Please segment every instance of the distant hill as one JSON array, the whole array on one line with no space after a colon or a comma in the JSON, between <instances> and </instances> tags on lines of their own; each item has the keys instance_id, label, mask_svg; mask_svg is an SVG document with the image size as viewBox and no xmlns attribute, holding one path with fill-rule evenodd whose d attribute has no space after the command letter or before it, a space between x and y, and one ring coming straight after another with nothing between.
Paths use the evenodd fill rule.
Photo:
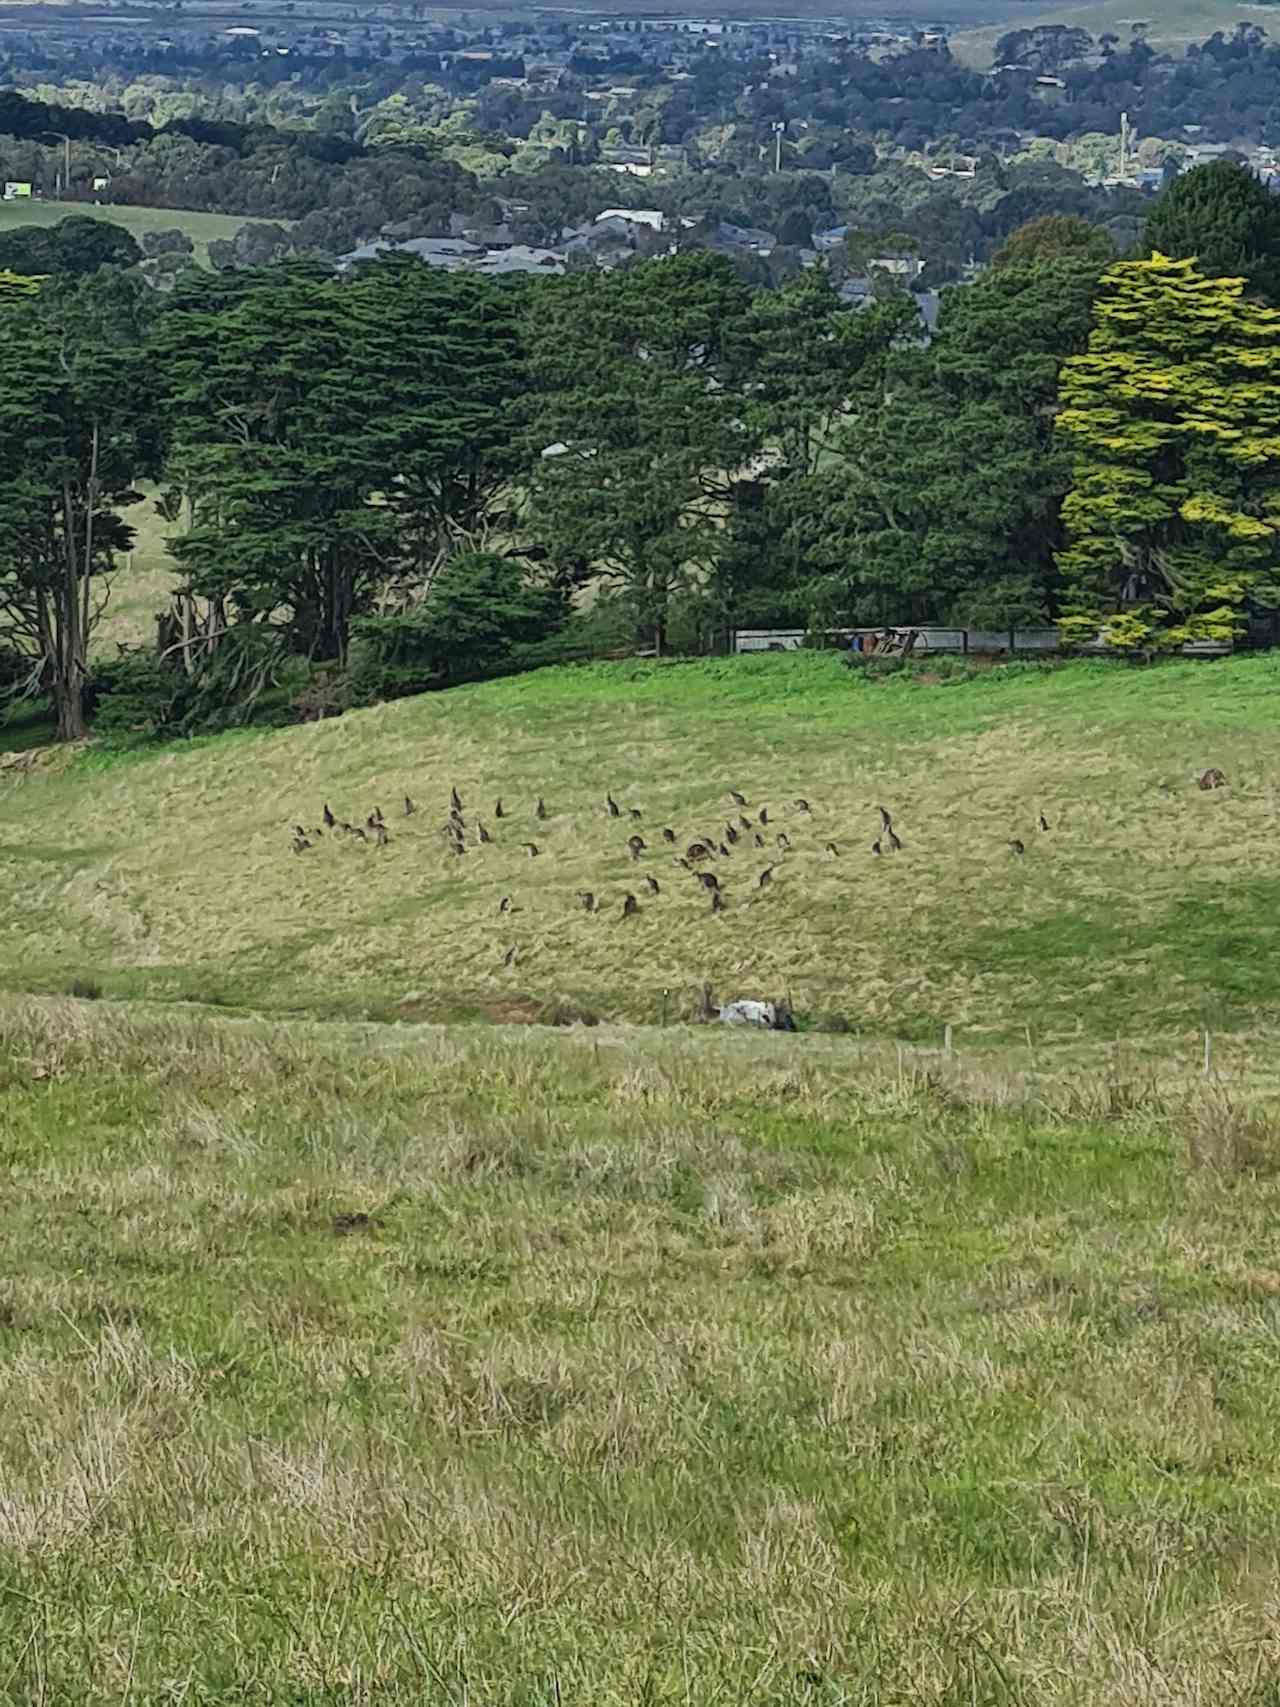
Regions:
<instances>
[{"instance_id":1,"label":"distant hill","mask_svg":"<svg viewBox=\"0 0 1280 1707\"><path fill-rule=\"evenodd\" d=\"M0 203L0 232L24 225L52 225L69 216L98 218L121 226L139 240L146 232L181 229L190 237L195 247L195 258L203 265L208 265L208 242L217 239L231 239L242 226L249 222L249 216L228 215L170 209L47 200L16 200Z\"/></svg>"}]
</instances>

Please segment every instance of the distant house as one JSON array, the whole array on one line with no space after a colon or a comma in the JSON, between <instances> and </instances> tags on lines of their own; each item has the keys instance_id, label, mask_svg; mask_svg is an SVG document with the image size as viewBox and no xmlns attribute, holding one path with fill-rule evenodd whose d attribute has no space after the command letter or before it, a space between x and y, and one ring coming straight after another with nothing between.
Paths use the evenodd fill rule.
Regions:
<instances>
[{"instance_id":1,"label":"distant house","mask_svg":"<svg viewBox=\"0 0 1280 1707\"><path fill-rule=\"evenodd\" d=\"M647 228L657 232L664 230L666 223L666 215L658 209L633 209L613 208L602 211L596 218L595 223L600 224L605 221L622 221L628 226L638 226Z\"/></svg>"},{"instance_id":2,"label":"distant house","mask_svg":"<svg viewBox=\"0 0 1280 1707\"><path fill-rule=\"evenodd\" d=\"M914 280L924 271L926 262L915 254L893 254L870 258L868 264L874 270L881 271L895 278L907 280Z\"/></svg>"},{"instance_id":3,"label":"distant house","mask_svg":"<svg viewBox=\"0 0 1280 1707\"><path fill-rule=\"evenodd\" d=\"M777 246L777 238L771 233L760 229L739 227L728 222L721 221L711 233L707 241L707 246L714 251L727 254L749 254L769 256Z\"/></svg>"},{"instance_id":4,"label":"distant house","mask_svg":"<svg viewBox=\"0 0 1280 1707\"><path fill-rule=\"evenodd\" d=\"M860 311L869 307L877 300L873 284L870 278L862 276L846 279L838 288L838 296L845 305ZM936 327L940 305L940 293L933 291L911 292L910 299L915 306L921 323L921 341L928 343Z\"/></svg>"}]
</instances>

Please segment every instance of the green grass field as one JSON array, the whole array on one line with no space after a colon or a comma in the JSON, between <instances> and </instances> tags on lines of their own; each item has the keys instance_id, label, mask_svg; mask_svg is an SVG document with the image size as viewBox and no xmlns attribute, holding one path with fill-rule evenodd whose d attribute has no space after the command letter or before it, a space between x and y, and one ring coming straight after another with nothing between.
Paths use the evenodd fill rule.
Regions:
<instances>
[{"instance_id":1,"label":"green grass field","mask_svg":"<svg viewBox=\"0 0 1280 1707\"><path fill-rule=\"evenodd\" d=\"M0 232L22 225L51 225L69 216L82 216L102 219L122 226L138 239L148 231L183 229L195 244L195 258L207 266L207 246L211 239L231 239L246 222L249 216L226 215L180 210L47 200L0 202Z\"/></svg>"},{"instance_id":2,"label":"green grass field","mask_svg":"<svg viewBox=\"0 0 1280 1707\"><path fill-rule=\"evenodd\" d=\"M109 581L107 605L91 639L94 655L113 659L121 648L155 645L157 616L168 608L172 591L179 579L175 563L168 551L166 541L171 528L155 510L155 490L144 482L141 502L121 510L121 517L134 531L133 550L117 559L118 571Z\"/></svg>"},{"instance_id":3,"label":"green grass field","mask_svg":"<svg viewBox=\"0 0 1280 1707\"><path fill-rule=\"evenodd\" d=\"M1178 1036L1270 1026L1280 1005L1275 824L1280 792L1274 741L1280 658L1139 669L1100 664L1001 671L958 683L856 682L831 653L703 662L570 667L388 705L323 724L207 741L131 757L89 754L64 771L8 784L0 794L0 988L51 993L91 976L113 997L203 1001L274 1014L411 1019L531 1019L558 1002L649 1023L684 1013L705 981L719 994L790 995L803 1014L841 1013L861 1035L935 1040L948 1023L967 1041ZM392 837L385 849L328 834L295 856L290 827L319 828L323 804L356 825L381 807ZM722 915L675 857L697 837L724 838L730 856L712 861L727 903ZM443 831L453 784L464 798L468 852L453 857ZM889 807L904 850L873 857L880 803ZM745 792L753 827L729 844L730 788ZM1227 772L1229 788L1202 794L1195 779L1210 764ZM606 816L608 791L641 820ZM634 831L648 844L636 863L625 845ZM625 893L638 896L637 916L620 916ZM578 891L596 895L600 912L584 912ZM420 809L400 818L405 793Z\"/></svg>"},{"instance_id":4,"label":"green grass field","mask_svg":"<svg viewBox=\"0 0 1280 1707\"><path fill-rule=\"evenodd\" d=\"M1280 1488L1274 1473L1280 1380L1276 1089L1202 1086L1154 1058L1062 1058L1038 1074L983 1055L914 1067L846 1038L691 1031L488 1029L249 1023L98 1003L0 1001L0 1090L7 1207L0 1234L0 1702L302 1707L684 1703L1074 1707L1269 1707L1280 1670Z\"/></svg>"},{"instance_id":5,"label":"green grass field","mask_svg":"<svg viewBox=\"0 0 1280 1707\"><path fill-rule=\"evenodd\" d=\"M136 1707L527 1707L742 1703L762 1707L1277 1707L1280 1670L1280 1262L1280 1080L1274 1068L1277 658L1135 670L1093 664L932 682L854 680L830 654L717 661L560 669L374 709L332 723L0 773L0 1380L0 1703ZM722 995L791 993L803 1017L844 1013L856 1033L747 1034L681 1022L704 979ZM714 863L729 902L720 916L660 839L724 828L731 786L770 817ZM388 847L328 837L294 856L289 826L316 823L325 799L344 817L387 810ZM469 850L451 856L441 831L451 785L463 795ZM642 810L639 863L604 801ZM882 801L901 832L901 852L871 856ZM565 1020L591 1009L605 1024L425 1024L422 1019ZM1212 764L1230 787L1202 794L1194 777ZM1212 1074L1203 1076L1200 1026L1214 1028Z\"/></svg>"}]
</instances>

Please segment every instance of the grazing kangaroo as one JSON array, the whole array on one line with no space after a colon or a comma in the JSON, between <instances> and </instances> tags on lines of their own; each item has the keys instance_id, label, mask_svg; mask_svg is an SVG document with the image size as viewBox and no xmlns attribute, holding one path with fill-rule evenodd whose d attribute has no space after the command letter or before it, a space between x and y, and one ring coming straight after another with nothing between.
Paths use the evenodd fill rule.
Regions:
<instances>
[{"instance_id":1,"label":"grazing kangaroo","mask_svg":"<svg viewBox=\"0 0 1280 1707\"><path fill-rule=\"evenodd\" d=\"M451 787L450 796L451 808L453 812L461 814L462 809L462 801L455 787Z\"/></svg>"},{"instance_id":2,"label":"grazing kangaroo","mask_svg":"<svg viewBox=\"0 0 1280 1707\"><path fill-rule=\"evenodd\" d=\"M759 822L762 826L768 824L768 811L767 807L762 807L759 816Z\"/></svg>"},{"instance_id":3,"label":"grazing kangaroo","mask_svg":"<svg viewBox=\"0 0 1280 1707\"><path fill-rule=\"evenodd\" d=\"M616 818L620 816L620 809L617 803L610 794L606 794L606 801L607 809L609 817Z\"/></svg>"},{"instance_id":4,"label":"grazing kangaroo","mask_svg":"<svg viewBox=\"0 0 1280 1707\"><path fill-rule=\"evenodd\" d=\"M887 833L890 846L892 851L901 851L903 844L894 830L890 828Z\"/></svg>"},{"instance_id":5,"label":"grazing kangaroo","mask_svg":"<svg viewBox=\"0 0 1280 1707\"><path fill-rule=\"evenodd\" d=\"M1225 775L1220 769L1210 768L1201 775L1198 781L1199 788L1203 791L1215 789L1225 786L1227 781Z\"/></svg>"},{"instance_id":6,"label":"grazing kangaroo","mask_svg":"<svg viewBox=\"0 0 1280 1707\"><path fill-rule=\"evenodd\" d=\"M674 844L676 839L674 830L669 827L662 829L662 838L665 843L670 844Z\"/></svg>"},{"instance_id":7,"label":"grazing kangaroo","mask_svg":"<svg viewBox=\"0 0 1280 1707\"><path fill-rule=\"evenodd\" d=\"M547 812L542 797L538 797L535 809L535 816L538 820L543 821L547 818Z\"/></svg>"},{"instance_id":8,"label":"grazing kangaroo","mask_svg":"<svg viewBox=\"0 0 1280 1707\"><path fill-rule=\"evenodd\" d=\"M482 845L491 843L492 837L480 821L477 824L477 837L478 843Z\"/></svg>"},{"instance_id":9,"label":"grazing kangaroo","mask_svg":"<svg viewBox=\"0 0 1280 1707\"><path fill-rule=\"evenodd\" d=\"M414 815L416 811L416 804L410 796L405 795L403 805L403 816L408 817Z\"/></svg>"},{"instance_id":10,"label":"grazing kangaroo","mask_svg":"<svg viewBox=\"0 0 1280 1707\"><path fill-rule=\"evenodd\" d=\"M875 856L879 857L882 853L881 841L878 839L871 844L871 853Z\"/></svg>"},{"instance_id":11,"label":"grazing kangaroo","mask_svg":"<svg viewBox=\"0 0 1280 1707\"><path fill-rule=\"evenodd\" d=\"M1039 816L1039 827L1042 832L1046 832L1050 830L1050 825L1044 813L1042 811Z\"/></svg>"},{"instance_id":12,"label":"grazing kangaroo","mask_svg":"<svg viewBox=\"0 0 1280 1707\"><path fill-rule=\"evenodd\" d=\"M643 816L642 810L632 807L628 809L630 819L634 821L641 821Z\"/></svg>"},{"instance_id":13,"label":"grazing kangaroo","mask_svg":"<svg viewBox=\"0 0 1280 1707\"><path fill-rule=\"evenodd\" d=\"M826 851L833 857L839 857L839 847L833 842L826 843Z\"/></svg>"},{"instance_id":14,"label":"grazing kangaroo","mask_svg":"<svg viewBox=\"0 0 1280 1707\"><path fill-rule=\"evenodd\" d=\"M507 951L503 958L503 967L510 967L515 961L517 957L519 945L514 943Z\"/></svg>"},{"instance_id":15,"label":"grazing kangaroo","mask_svg":"<svg viewBox=\"0 0 1280 1707\"><path fill-rule=\"evenodd\" d=\"M331 829L335 826L335 817L326 801L323 808L323 823L326 828Z\"/></svg>"},{"instance_id":16,"label":"grazing kangaroo","mask_svg":"<svg viewBox=\"0 0 1280 1707\"><path fill-rule=\"evenodd\" d=\"M512 909L511 897L503 895L500 900L498 910L500 915L509 913Z\"/></svg>"},{"instance_id":17,"label":"grazing kangaroo","mask_svg":"<svg viewBox=\"0 0 1280 1707\"><path fill-rule=\"evenodd\" d=\"M1008 845L1015 856L1022 857L1025 853L1025 845L1020 839L1014 838L1009 841Z\"/></svg>"},{"instance_id":18,"label":"grazing kangaroo","mask_svg":"<svg viewBox=\"0 0 1280 1707\"><path fill-rule=\"evenodd\" d=\"M778 832L776 839L776 843L779 848L783 850L789 849L791 845L790 840L785 832Z\"/></svg>"},{"instance_id":19,"label":"grazing kangaroo","mask_svg":"<svg viewBox=\"0 0 1280 1707\"><path fill-rule=\"evenodd\" d=\"M644 882L649 893L656 894L660 893L660 888L657 880L650 875L645 875Z\"/></svg>"},{"instance_id":20,"label":"grazing kangaroo","mask_svg":"<svg viewBox=\"0 0 1280 1707\"><path fill-rule=\"evenodd\" d=\"M634 834L628 838L627 845L631 852L633 858L638 858L640 853L646 850L647 845L641 836Z\"/></svg>"},{"instance_id":21,"label":"grazing kangaroo","mask_svg":"<svg viewBox=\"0 0 1280 1707\"><path fill-rule=\"evenodd\" d=\"M754 835L754 845L758 848L764 848L766 844L763 836L758 831Z\"/></svg>"},{"instance_id":22,"label":"grazing kangaroo","mask_svg":"<svg viewBox=\"0 0 1280 1707\"><path fill-rule=\"evenodd\" d=\"M744 807L748 803L744 795L735 789L728 790L731 800L740 807Z\"/></svg>"},{"instance_id":23,"label":"grazing kangaroo","mask_svg":"<svg viewBox=\"0 0 1280 1707\"><path fill-rule=\"evenodd\" d=\"M494 815L496 819L502 819L505 815L501 798L500 797L495 801Z\"/></svg>"},{"instance_id":24,"label":"grazing kangaroo","mask_svg":"<svg viewBox=\"0 0 1280 1707\"><path fill-rule=\"evenodd\" d=\"M718 890L719 886L719 880L714 874L708 871L695 873L702 886L706 889L712 891Z\"/></svg>"},{"instance_id":25,"label":"grazing kangaroo","mask_svg":"<svg viewBox=\"0 0 1280 1707\"><path fill-rule=\"evenodd\" d=\"M387 846L390 840L388 831L383 823L378 823L374 828L374 832L376 845L383 847Z\"/></svg>"},{"instance_id":26,"label":"grazing kangaroo","mask_svg":"<svg viewBox=\"0 0 1280 1707\"><path fill-rule=\"evenodd\" d=\"M878 808L882 825L882 830L886 831L890 829L892 824L892 818L888 811L881 804Z\"/></svg>"},{"instance_id":27,"label":"grazing kangaroo","mask_svg":"<svg viewBox=\"0 0 1280 1707\"><path fill-rule=\"evenodd\" d=\"M795 807L801 812L805 814L812 812L808 801L802 798L797 798L794 802Z\"/></svg>"},{"instance_id":28,"label":"grazing kangaroo","mask_svg":"<svg viewBox=\"0 0 1280 1707\"><path fill-rule=\"evenodd\" d=\"M690 861L706 859L710 857L710 849L704 842L694 841L686 848L686 856Z\"/></svg>"},{"instance_id":29,"label":"grazing kangaroo","mask_svg":"<svg viewBox=\"0 0 1280 1707\"><path fill-rule=\"evenodd\" d=\"M739 839L739 834L736 828L731 824L726 824L725 835L727 841L731 844L736 844Z\"/></svg>"},{"instance_id":30,"label":"grazing kangaroo","mask_svg":"<svg viewBox=\"0 0 1280 1707\"><path fill-rule=\"evenodd\" d=\"M763 870L759 875L757 882L758 888L763 889L771 885L773 878L773 872L774 868L772 866Z\"/></svg>"},{"instance_id":31,"label":"grazing kangaroo","mask_svg":"<svg viewBox=\"0 0 1280 1707\"><path fill-rule=\"evenodd\" d=\"M587 891L577 891L577 899L584 910L590 913L596 911L596 900L593 892Z\"/></svg>"},{"instance_id":32,"label":"grazing kangaroo","mask_svg":"<svg viewBox=\"0 0 1280 1707\"><path fill-rule=\"evenodd\" d=\"M627 892L624 897L621 916L624 918L636 915L639 910L638 902L634 894Z\"/></svg>"},{"instance_id":33,"label":"grazing kangaroo","mask_svg":"<svg viewBox=\"0 0 1280 1707\"><path fill-rule=\"evenodd\" d=\"M711 905L710 909L713 914L717 914L723 911L725 906L725 901L722 893L718 888L711 893Z\"/></svg>"},{"instance_id":34,"label":"grazing kangaroo","mask_svg":"<svg viewBox=\"0 0 1280 1707\"><path fill-rule=\"evenodd\" d=\"M526 851L529 857L538 857L540 851L537 845L531 842L521 843L522 848Z\"/></svg>"}]
</instances>

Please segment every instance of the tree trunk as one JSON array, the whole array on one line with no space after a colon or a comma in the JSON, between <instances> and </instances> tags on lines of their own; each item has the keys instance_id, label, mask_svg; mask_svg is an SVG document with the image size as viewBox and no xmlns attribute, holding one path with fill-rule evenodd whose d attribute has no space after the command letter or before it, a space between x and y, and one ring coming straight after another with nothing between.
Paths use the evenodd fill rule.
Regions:
<instances>
[{"instance_id":1,"label":"tree trunk","mask_svg":"<svg viewBox=\"0 0 1280 1707\"><path fill-rule=\"evenodd\" d=\"M63 484L63 546L64 568L63 584L54 601L52 694L57 716L57 738L61 741L79 740L87 734L83 700L85 650L82 629L82 589L75 520L75 504L70 482Z\"/></svg>"}]
</instances>

